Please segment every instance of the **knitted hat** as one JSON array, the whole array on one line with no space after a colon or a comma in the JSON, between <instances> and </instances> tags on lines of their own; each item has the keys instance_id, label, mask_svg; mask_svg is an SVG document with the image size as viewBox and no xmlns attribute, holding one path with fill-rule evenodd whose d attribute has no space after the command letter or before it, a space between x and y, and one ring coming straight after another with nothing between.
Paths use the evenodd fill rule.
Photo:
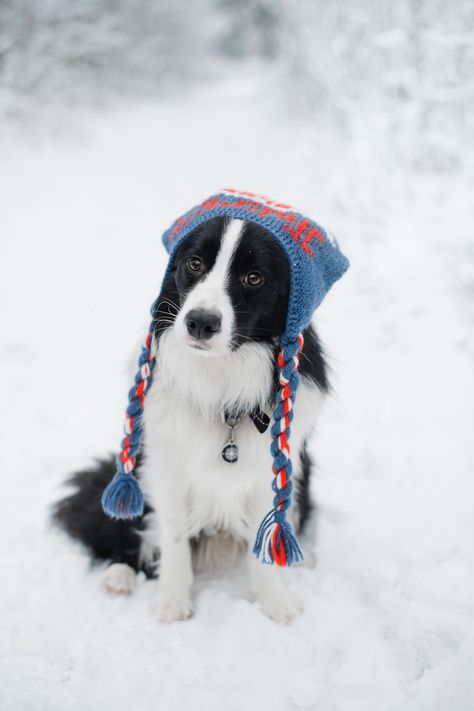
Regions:
<instances>
[{"instance_id":1,"label":"knitted hat","mask_svg":"<svg viewBox=\"0 0 474 711\"><path fill-rule=\"evenodd\" d=\"M299 381L298 368L299 354L303 345L302 331L308 326L313 313L331 287L347 270L350 261L341 253L334 237L319 225L287 205L251 193L226 189L196 206L177 220L163 235L163 243L170 255L165 280L172 267L174 253L184 238L203 222L217 216L241 219L259 224L271 233L287 254L290 272L290 292L285 330L280 339L280 348L278 357L279 383L273 417L271 452L273 459L273 507L260 524L253 552L262 562L284 566L303 558L297 541L286 518L286 513L291 503L292 475L289 441L294 402ZM139 360L139 366L134 385L130 391L125 424L125 433L117 463L117 473L105 490L102 499L103 510L111 517L125 519L143 514L144 499L134 472L142 435L142 416L146 393L150 386L155 361L152 345L154 322L152 321Z\"/></svg>"}]
</instances>

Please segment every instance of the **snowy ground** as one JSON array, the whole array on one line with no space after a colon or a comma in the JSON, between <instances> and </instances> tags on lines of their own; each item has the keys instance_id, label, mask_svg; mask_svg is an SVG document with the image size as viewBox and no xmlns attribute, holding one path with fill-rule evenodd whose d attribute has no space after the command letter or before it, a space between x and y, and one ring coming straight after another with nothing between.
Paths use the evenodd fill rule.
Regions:
<instances>
[{"instance_id":1,"label":"snowy ground","mask_svg":"<svg viewBox=\"0 0 474 711\"><path fill-rule=\"evenodd\" d=\"M213 98L164 107L145 106L88 120L71 134L38 143L16 139L0 143L0 209L2 329L0 386L3 397L1 464L2 574L0 612L0 706L3 711L88 711L94 709L226 710L411 711L468 711L474 707L473 445L472 236L472 186L462 177L404 174L380 146L346 145L296 126L291 130L260 112L244 86L228 92L225 109ZM189 622L160 627L150 615L151 583L142 582L133 598L109 598L99 587L100 570L91 570L85 554L48 524L48 511L66 474L117 445L128 384L126 374L130 350L147 322L147 310L159 287L164 258L159 236L177 214L216 189L228 184L266 193L300 206L336 233L353 266L319 311L317 322L331 357L336 394L322 418L312 447L319 464L313 492L319 503L316 570L288 570L289 583L306 599L306 613L288 629L270 623L248 599L245 576L238 570L232 578L197 580L197 614Z\"/></svg>"}]
</instances>

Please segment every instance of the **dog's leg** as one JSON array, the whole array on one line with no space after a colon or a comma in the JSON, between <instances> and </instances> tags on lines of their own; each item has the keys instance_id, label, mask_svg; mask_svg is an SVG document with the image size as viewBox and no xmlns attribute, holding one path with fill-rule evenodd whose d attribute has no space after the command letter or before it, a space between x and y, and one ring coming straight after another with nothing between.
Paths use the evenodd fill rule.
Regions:
<instances>
[{"instance_id":1,"label":"dog's leg","mask_svg":"<svg viewBox=\"0 0 474 711\"><path fill-rule=\"evenodd\" d=\"M248 531L253 533L247 538L248 550L247 556L250 587L253 595L259 604L262 611L269 618L281 624L291 624L303 611L304 607L302 601L287 589L284 582L284 571L276 565L265 564L255 557L253 550L255 540L254 535L267 509L268 501L268 490L264 488L255 492L253 498L254 508L249 521Z\"/></svg>"},{"instance_id":2,"label":"dog's leg","mask_svg":"<svg viewBox=\"0 0 474 711\"><path fill-rule=\"evenodd\" d=\"M193 609L191 598L191 590L193 579L191 563L191 553L189 541L183 534L183 529L179 532L165 524L161 526L160 545L160 556L159 577L156 586L153 609L160 622L172 622L178 620L185 620L191 616Z\"/></svg>"},{"instance_id":3,"label":"dog's leg","mask_svg":"<svg viewBox=\"0 0 474 711\"><path fill-rule=\"evenodd\" d=\"M102 573L102 583L106 590L113 593L126 594L133 592L136 584L136 572L132 567L124 563L113 563Z\"/></svg>"},{"instance_id":4,"label":"dog's leg","mask_svg":"<svg viewBox=\"0 0 474 711\"><path fill-rule=\"evenodd\" d=\"M155 510L158 529L157 544L160 550L158 581L154 592L153 609L158 620L162 622L170 622L187 619L192 613L191 591L193 579L190 544L187 533L185 492L179 473L170 461L163 462L163 457L154 467L154 454L150 453L147 464L152 477L150 478L151 502Z\"/></svg>"},{"instance_id":5,"label":"dog's leg","mask_svg":"<svg viewBox=\"0 0 474 711\"><path fill-rule=\"evenodd\" d=\"M248 554L248 565L251 588L264 614L280 624L289 624L303 612L303 604L299 599L287 590L283 582L281 572L277 566L263 564L255 558L251 550Z\"/></svg>"}]
</instances>

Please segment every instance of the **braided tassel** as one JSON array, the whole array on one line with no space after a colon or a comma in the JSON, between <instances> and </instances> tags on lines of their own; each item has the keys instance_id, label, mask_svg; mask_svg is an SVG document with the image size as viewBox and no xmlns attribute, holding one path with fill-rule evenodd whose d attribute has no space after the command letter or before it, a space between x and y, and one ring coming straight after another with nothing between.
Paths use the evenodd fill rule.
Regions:
<instances>
[{"instance_id":1,"label":"braided tassel","mask_svg":"<svg viewBox=\"0 0 474 711\"><path fill-rule=\"evenodd\" d=\"M293 418L293 406L299 381L298 368L300 352L303 346L303 337L300 333L297 338L283 344L278 357L278 364L280 371L279 381L280 387L276 395L277 405L274 411L274 423L271 430L272 436L271 452L273 457L273 477L272 488L275 493L273 509L265 516L258 530L253 552L264 563L271 564L275 563L279 566L288 566L295 562L303 559L303 555L289 523L286 519L286 512L291 502L292 484L291 480L292 470L289 441L290 433L290 425Z\"/></svg>"},{"instance_id":2,"label":"braided tassel","mask_svg":"<svg viewBox=\"0 0 474 711\"><path fill-rule=\"evenodd\" d=\"M125 435L121 443L121 451L117 459L117 472L104 491L102 497L102 507L105 513L112 518L127 519L142 515L144 507L144 497L134 472L136 464L136 456L140 448L143 431L142 419L145 396L151 384L155 360L152 350L152 338L154 326L154 321L152 321L138 361L138 370L136 374L134 386L129 391L129 402L126 412L126 417L124 429Z\"/></svg>"}]
</instances>

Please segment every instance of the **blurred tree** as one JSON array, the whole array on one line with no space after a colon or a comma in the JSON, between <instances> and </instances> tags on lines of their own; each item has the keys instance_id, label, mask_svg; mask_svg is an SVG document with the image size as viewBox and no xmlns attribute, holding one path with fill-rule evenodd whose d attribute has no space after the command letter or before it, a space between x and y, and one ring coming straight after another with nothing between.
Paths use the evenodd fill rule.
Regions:
<instances>
[{"instance_id":1,"label":"blurred tree","mask_svg":"<svg viewBox=\"0 0 474 711\"><path fill-rule=\"evenodd\" d=\"M220 0L217 4L217 9L227 18L217 44L217 48L225 55L236 58L251 56L258 56L273 60L279 51L278 40L278 29L280 21L277 4L272 0Z\"/></svg>"},{"instance_id":2,"label":"blurred tree","mask_svg":"<svg viewBox=\"0 0 474 711\"><path fill-rule=\"evenodd\" d=\"M424 164L437 163L437 167L450 167L458 153L459 140L472 142L474 123L474 4L469 0L455 0L449 4L438 0L400 0L396 4L386 0L344 0L301 2L294 0L278 0L278 16L289 20L280 24L280 59L291 107L304 115L310 113L315 121L333 121L360 136L364 131L375 138L377 132L391 140L402 158L412 157Z\"/></svg>"},{"instance_id":3,"label":"blurred tree","mask_svg":"<svg viewBox=\"0 0 474 711\"><path fill-rule=\"evenodd\" d=\"M172 0L82 0L79 4L62 0L0 0L0 102L17 104L19 100L66 103L104 101L115 95L159 96L197 82L237 71L244 60L265 71L265 86L284 99L286 108L320 126L326 120L355 135L378 133L390 139L401 155L419 157L424 152L422 159L450 163L451 147L472 139L474 92L474 3L470 0L400 0L395 3L388 0L188 0L183 4Z\"/></svg>"},{"instance_id":4,"label":"blurred tree","mask_svg":"<svg viewBox=\"0 0 474 711\"><path fill-rule=\"evenodd\" d=\"M207 40L204 23L192 21L197 18L200 3L196 0L188 0L184 11L182 6L170 0L159 2L148 0L132 3L125 0L83 0L79 3L72 3L65 0L0 0L0 78L2 88L25 95L33 95L51 99L62 95L66 101L103 98L112 92L123 92L149 94L166 87L166 83L196 76Z\"/></svg>"}]
</instances>

